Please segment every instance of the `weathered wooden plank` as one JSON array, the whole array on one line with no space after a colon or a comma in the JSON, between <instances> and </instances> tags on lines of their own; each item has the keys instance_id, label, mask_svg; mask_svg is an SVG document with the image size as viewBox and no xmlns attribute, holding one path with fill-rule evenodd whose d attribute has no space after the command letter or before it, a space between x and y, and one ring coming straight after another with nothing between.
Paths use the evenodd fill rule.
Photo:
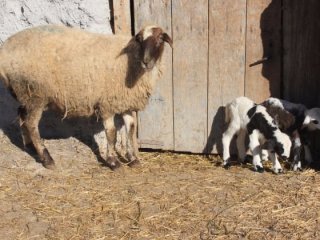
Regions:
<instances>
[{"instance_id":1,"label":"weathered wooden plank","mask_svg":"<svg viewBox=\"0 0 320 240\"><path fill-rule=\"evenodd\" d=\"M162 61L164 64L164 71L161 79L157 84L146 109L138 114L139 115L138 134L141 147L146 148L172 150L174 149L173 142L173 103L172 96L173 92L172 81L172 49L166 44ZM172 35L171 26L171 0L165 0L161 1L153 0L134 0L135 18L135 28L137 33L143 26L150 25L157 25L162 27L170 36Z\"/></svg>"},{"instance_id":2,"label":"weathered wooden plank","mask_svg":"<svg viewBox=\"0 0 320 240\"><path fill-rule=\"evenodd\" d=\"M127 34L131 34L131 20L130 5L130 1L128 0L113 0L114 23L114 30L115 34L120 34L118 33Z\"/></svg>"},{"instance_id":3,"label":"weathered wooden plank","mask_svg":"<svg viewBox=\"0 0 320 240\"><path fill-rule=\"evenodd\" d=\"M245 95L257 102L261 102L266 98L270 96L280 97L281 77L281 0L247 0L247 12L246 59ZM260 64L250 67L250 65L255 63L266 56L270 59Z\"/></svg>"},{"instance_id":4,"label":"weathered wooden plank","mask_svg":"<svg viewBox=\"0 0 320 240\"><path fill-rule=\"evenodd\" d=\"M216 153L222 150L221 144L222 132L224 128L224 109L221 107L236 97L244 95L245 58L245 44L246 22L246 0L209 0L209 66L208 93L208 127L209 133L206 151Z\"/></svg>"},{"instance_id":5,"label":"weathered wooden plank","mask_svg":"<svg viewBox=\"0 0 320 240\"><path fill-rule=\"evenodd\" d=\"M202 152L205 146L207 139L207 78L208 74L207 70L208 64L208 0L191 1L185 0L172 0L172 13L174 50L173 55L173 72L174 94L174 118L175 150L179 151Z\"/></svg>"},{"instance_id":6,"label":"weathered wooden plank","mask_svg":"<svg viewBox=\"0 0 320 240\"><path fill-rule=\"evenodd\" d=\"M285 0L284 3L283 22L284 28L283 30L284 34L283 38L284 42L284 97L289 100L295 102L303 103L310 107L320 106L320 96L319 92L320 88L319 80L320 72L320 24L319 26L320 18L319 12L320 6L320 1L316 0L303 1L295 0Z\"/></svg>"}]
</instances>

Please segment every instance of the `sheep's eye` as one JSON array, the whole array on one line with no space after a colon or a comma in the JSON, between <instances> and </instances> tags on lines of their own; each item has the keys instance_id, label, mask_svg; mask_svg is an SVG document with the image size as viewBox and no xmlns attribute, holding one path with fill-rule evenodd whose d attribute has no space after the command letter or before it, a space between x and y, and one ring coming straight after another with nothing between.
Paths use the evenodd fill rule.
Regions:
<instances>
[{"instance_id":1,"label":"sheep's eye","mask_svg":"<svg viewBox=\"0 0 320 240\"><path fill-rule=\"evenodd\" d=\"M314 120L312 121L314 124L318 124L320 122L318 120Z\"/></svg>"}]
</instances>

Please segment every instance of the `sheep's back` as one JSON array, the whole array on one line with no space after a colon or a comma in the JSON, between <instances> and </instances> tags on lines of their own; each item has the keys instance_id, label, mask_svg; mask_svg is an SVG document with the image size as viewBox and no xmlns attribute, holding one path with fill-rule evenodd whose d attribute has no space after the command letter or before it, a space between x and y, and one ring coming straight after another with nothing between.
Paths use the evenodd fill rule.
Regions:
<instances>
[{"instance_id":1,"label":"sheep's back","mask_svg":"<svg viewBox=\"0 0 320 240\"><path fill-rule=\"evenodd\" d=\"M73 109L79 109L79 111L92 111L92 107L103 97L107 99L114 98L115 88L120 87L124 80L127 66L125 61L120 58L125 58L125 55L118 57L121 51L129 41L129 37L121 36L107 36L59 26L43 26L22 31L8 39L3 46L0 61L1 72L5 73L11 87L18 97L18 100L23 103L32 95L52 101L62 108L67 107L70 111ZM108 91L111 87L112 91Z\"/></svg>"}]
</instances>

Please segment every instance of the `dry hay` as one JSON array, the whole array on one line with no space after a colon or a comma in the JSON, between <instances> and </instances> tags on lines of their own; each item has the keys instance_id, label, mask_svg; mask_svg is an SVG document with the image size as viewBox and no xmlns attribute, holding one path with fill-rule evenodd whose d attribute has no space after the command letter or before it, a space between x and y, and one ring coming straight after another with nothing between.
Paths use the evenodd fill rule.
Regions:
<instances>
[{"instance_id":1,"label":"dry hay","mask_svg":"<svg viewBox=\"0 0 320 240\"><path fill-rule=\"evenodd\" d=\"M320 178L318 173L310 170L299 173L288 172L281 175L275 175L269 172L262 174L252 172L249 167L236 166L227 171L215 165L221 160L216 157L207 158L203 156L152 152L142 154L143 162L140 168L132 169L126 166L115 173L99 164L89 148L73 138L45 141L56 162L58 169L54 171L46 170L31 157L12 144L6 137L1 137L0 187L0 235L2 239L155 239L305 239L319 239L320 203Z\"/></svg>"}]
</instances>

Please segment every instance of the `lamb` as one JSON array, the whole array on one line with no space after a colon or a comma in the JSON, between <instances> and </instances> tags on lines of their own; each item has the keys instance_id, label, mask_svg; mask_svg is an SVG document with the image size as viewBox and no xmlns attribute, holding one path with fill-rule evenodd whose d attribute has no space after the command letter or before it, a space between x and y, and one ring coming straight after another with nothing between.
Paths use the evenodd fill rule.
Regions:
<instances>
[{"instance_id":1,"label":"lamb","mask_svg":"<svg viewBox=\"0 0 320 240\"><path fill-rule=\"evenodd\" d=\"M306 140L301 138L301 133L303 134L304 130L312 131L320 129L320 108L307 109L306 105L294 103L284 100L272 97L267 99L261 104L267 108L276 107L283 109L291 113L295 117L295 121L292 125L287 128L287 132L293 137L293 160L292 167L294 171L300 170L302 169L301 164L301 158L300 154L303 146L305 154L305 160L309 165L313 161L312 156Z\"/></svg>"},{"instance_id":2,"label":"lamb","mask_svg":"<svg viewBox=\"0 0 320 240\"><path fill-rule=\"evenodd\" d=\"M291 143L290 137L281 132L274 122L271 116L267 112L265 107L255 104L253 101L246 97L238 97L228 104L225 109L226 123L229 123L227 130L223 134L222 142L223 144L223 164L226 169L230 166L230 153L229 151L230 143L234 135L237 134L237 146L240 160L243 162L246 156L245 139L247 132L249 135L249 148L253 155L253 165L255 170L259 172L265 171L262 165L260 156L262 147L268 149L269 155L273 163L273 169L274 173L278 173L282 172L282 168L277 158L276 154L285 159L289 157L290 153Z\"/></svg>"},{"instance_id":3,"label":"lamb","mask_svg":"<svg viewBox=\"0 0 320 240\"><path fill-rule=\"evenodd\" d=\"M161 75L162 70L161 59L166 41L172 48L172 39L158 26L147 26L133 37L117 35L104 35L87 32L83 30L54 25L48 25L28 29L15 34L6 41L0 50L0 79L13 95L21 104L18 112L23 140L26 147L34 147L44 167L49 168L54 168L55 164L39 135L38 124L43 111L48 108L62 113L64 118L68 117L87 116L95 115L102 120L106 134L108 145L106 163L112 170L120 167L115 148L116 133L114 123L114 115L119 114L123 115L131 144L133 140L134 122L132 117L133 111L143 110L147 104L155 84ZM128 149L130 160L133 164L139 162L133 155L133 151Z\"/></svg>"}]
</instances>

